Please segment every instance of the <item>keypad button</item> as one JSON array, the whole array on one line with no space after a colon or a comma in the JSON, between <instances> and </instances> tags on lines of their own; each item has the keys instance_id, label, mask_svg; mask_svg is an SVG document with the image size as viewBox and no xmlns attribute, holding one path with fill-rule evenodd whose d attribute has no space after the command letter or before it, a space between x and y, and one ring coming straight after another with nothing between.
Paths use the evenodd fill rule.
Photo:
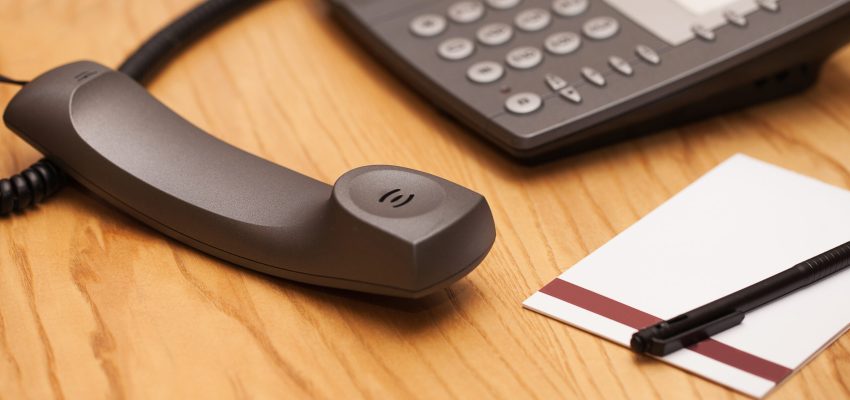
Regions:
<instances>
[{"instance_id":1,"label":"keypad button","mask_svg":"<svg viewBox=\"0 0 850 400\"><path fill-rule=\"evenodd\" d=\"M606 79L601 73L594 69L589 67L583 67L581 70L582 75L586 80L595 85L600 87L606 85Z\"/></svg>"},{"instance_id":2,"label":"keypad button","mask_svg":"<svg viewBox=\"0 0 850 400\"><path fill-rule=\"evenodd\" d=\"M559 95L563 98L573 103L578 104L582 102L582 97L580 93L574 86L569 86L559 91Z\"/></svg>"},{"instance_id":3,"label":"keypad button","mask_svg":"<svg viewBox=\"0 0 850 400\"><path fill-rule=\"evenodd\" d=\"M491 61L483 61L473 64L467 71L467 77L474 82L483 84L495 82L501 78L504 74L504 67L499 63Z\"/></svg>"},{"instance_id":4,"label":"keypad button","mask_svg":"<svg viewBox=\"0 0 850 400\"><path fill-rule=\"evenodd\" d=\"M716 39L716 35L714 31L702 25L693 25L692 30L696 36L706 41L713 41Z\"/></svg>"},{"instance_id":5,"label":"keypad button","mask_svg":"<svg viewBox=\"0 0 850 400\"><path fill-rule=\"evenodd\" d=\"M558 91L569 86L566 80L559 76L554 74L545 74L545 81L547 85L550 89L554 91Z\"/></svg>"},{"instance_id":6,"label":"keypad button","mask_svg":"<svg viewBox=\"0 0 850 400\"><path fill-rule=\"evenodd\" d=\"M529 92L522 92L514 95L508 98L505 103L506 110L516 114L528 114L541 108L543 104L542 98L537 94Z\"/></svg>"},{"instance_id":7,"label":"keypad button","mask_svg":"<svg viewBox=\"0 0 850 400\"><path fill-rule=\"evenodd\" d=\"M495 9L504 10L512 8L518 5L522 0L486 0L486 4Z\"/></svg>"},{"instance_id":8,"label":"keypad button","mask_svg":"<svg viewBox=\"0 0 850 400\"><path fill-rule=\"evenodd\" d=\"M513 37L513 29L510 25L502 23L493 23L484 26L479 29L476 36L479 42L486 45L495 46L506 43Z\"/></svg>"},{"instance_id":9,"label":"keypad button","mask_svg":"<svg viewBox=\"0 0 850 400\"><path fill-rule=\"evenodd\" d=\"M551 13L546 10L537 8L521 11L515 18L515 23L521 30L532 32L541 30L547 27L551 21Z\"/></svg>"},{"instance_id":10,"label":"keypad button","mask_svg":"<svg viewBox=\"0 0 850 400\"><path fill-rule=\"evenodd\" d=\"M620 28L619 22L615 19L611 17L604 16L590 19L583 26L583 33L588 37L595 40L601 40L610 38L617 34Z\"/></svg>"},{"instance_id":11,"label":"keypad button","mask_svg":"<svg viewBox=\"0 0 850 400\"><path fill-rule=\"evenodd\" d=\"M575 52L581 46L581 38L578 34L571 32L557 32L547 37L544 42L545 49L553 54L560 55L566 55Z\"/></svg>"},{"instance_id":12,"label":"keypad button","mask_svg":"<svg viewBox=\"0 0 850 400\"><path fill-rule=\"evenodd\" d=\"M544 58L541 50L537 48L529 46L524 46L512 50L506 55L506 62L512 67L518 69L530 69L540 64Z\"/></svg>"},{"instance_id":13,"label":"keypad button","mask_svg":"<svg viewBox=\"0 0 850 400\"><path fill-rule=\"evenodd\" d=\"M651 47L644 45L638 45L636 48L636 53L639 57L645 61L650 64L656 65L660 63L661 61L660 55L653 49Z\"/></svg>"},{"instance_id":14,"label":"keypad button","mask_svg":"<svg viewBox=\"0 0 850 400\"><path fill-rule=\"evenodd\" d=\"M763 9L772 12L778 12L780 8L779 3L777 0L757 0L758 5Z\"/></svg>"},{"instance_id":15,"label":"keypad button","mask_svg":"<svg viewBox=\"0 0 850 400\"><path fill-rule=\"evenodd\" d=\"M735 11L731 10L726 10L723 14L727 21L739 27L743 27L747 25L747 19L742 15Z\"/></svg>"},{"instance_id":16,"label":"keypad button","mask_svg":"<svg viewBox=\"0 0 850 400\"><path fill-rule=\"evenodd\" d=\"M472 23L482 18L485 12L485 7L480 1L462 1L453 4L449 7L448 12L449 18L453 21L459 23Z\"/></svg>"},{"instance_id":17,"label":"keypad button","mask_svg":"<svg viewBox=\"0 0 850 400\"><path fill-rule=\"evenodd\" d=\"M553 0L552 5L553 11L560 16L569 17L577 16L585 12L588 8L589 4L589 0Z\"/></svg>"},{"instance_id":18,"label":"keypad button","mask_svg":"<svg viewBox=\"0 0 850 400\"><path fill-rule=\"evenodd\" d=\"M634 74L634 70L632 66L629 62L622 58L617 56L611 56L609 59L609 65L615 70L621 74L627 76L631 76Z\"/></svg>"},{"instance_id":19,"label":"keypad button","mask_svg":"<svg viewBox=\"0 0 850 400\"><path fill-rule=\"evenodd\" d=\"M424 14L426 15L421 15L413 19L410 24L410 30L416 35L422 37L431 37L439 35L446 30L447 22L445 18L436 14Z\"/></svg>"},{"instance_id":20,"label":"keypad button","mask_svg":"<svg viewBox=\"0 0 850 400\"><path fill-rule=\"evenodd\" d=\"M445 59L450 60L460 60L468 57L473 53L475 48L474 44L471 40L464 38L452 38L444 41L439 45L438 50L439 55Z\"/></svg>"}]
</instances>

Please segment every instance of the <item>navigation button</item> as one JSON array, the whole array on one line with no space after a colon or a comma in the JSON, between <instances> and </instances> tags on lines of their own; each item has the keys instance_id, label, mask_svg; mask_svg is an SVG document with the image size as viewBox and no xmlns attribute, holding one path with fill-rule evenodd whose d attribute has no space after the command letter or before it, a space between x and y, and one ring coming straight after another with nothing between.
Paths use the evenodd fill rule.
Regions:
<instances>
[{"instance_id":1,"label":"navigation button","mask_svg":"<svg viewBox=\"0 0 850 400\"><path fill-rule=\"evenodd\" d=\"M562 89L567 87L568 85L567 81L557 75L553 74L545 74L545 80L550 89L554 91L558 91Z\"/></svg>"},{"instance_id":2,"label":"navigation button","mask_svg":"<svg viewBox=\"0 0 850 400\"><path fill-rule=\"evenodd\" d=\"M618 33L620 26L618 21L611 17L604 16L602 17L598 17L588 20L583 26L583 33L588 37L595 40L601 40L610 38Z\"/></svg>"},{"instance_id":3,"label":"navigation button","mask_svg":"<svg viewBox=\"0 0 850 400\"><path fill-rule=\"evenodd\" d=\"M583 67L581 70L582 75L586 80L595 85L601 87L606 85L606 80L604 76L596 70L590 67Z\"/></svg>"},{"instance_id":4,"label":"navigation button","mask_svg":"<svg viewBox=\"0 0 850 400\"><path fill-rule=\"evenodd\" d=\"M424 14L426 15L421 15L413 19L410 23L410 30L416 35L422 37L432 37L440 34L446 29L447 23L445 18L436 14Z\"/></svg>"},{"instance_id":5,"label":"navigation button","mask_svg":"<svg viewBox=\"0 0 850 400\"><path fill-rule=\"evenodd\" d=\"M655 50L648 46L644 45L638 45L636 48L636 54L642 59L648 63L654 65L660 64L661 60L660 56Z\"/></svg>"},{"instance_id":6,"label":"navigation button","mask_svg":"<svg viewBox=\"0 0 850 400\"><path fill-rule=\"evenodd\" d=\"M541 108L543 104L542 98L537 94L529 92L522 92L514 95L508 98L505 103L505 106L507 110L515 114L528 114Z\"/></svg>"},{"instance_id":7,"label":"navigation button","mask_svg":"<svg viewBox=\"0 0 850 400\"><path fill-rule=\"evenodd\" d=\"M569 86L559 91L560 96L576 104L582 103L582 97L580 93L577 89L572 86Z\"/></svg>"},{"instance_id":8,"label":"navigation button","mask_svg":"<svg viewBox=\"0 0 850 400\"><path fill-rule=\"evenodd\" d=\"M611 56L609 59L609 65L615 70L623 75L628 76L632 76L634 72L632 65L622 58L617 56Z\"/></svg>"},{"instance_id":9,"label":"navigation button","mask_svg":"<svg viewBox=\"0 0 850 400\"><path fill-rule=\"evenodd\" d=\"M495 82L501 78L504 74L504 67L499 63L491 61L483 61L473 64L467 71L467 77L474 82L483 84Z\"/></svg>"}]
</instances>

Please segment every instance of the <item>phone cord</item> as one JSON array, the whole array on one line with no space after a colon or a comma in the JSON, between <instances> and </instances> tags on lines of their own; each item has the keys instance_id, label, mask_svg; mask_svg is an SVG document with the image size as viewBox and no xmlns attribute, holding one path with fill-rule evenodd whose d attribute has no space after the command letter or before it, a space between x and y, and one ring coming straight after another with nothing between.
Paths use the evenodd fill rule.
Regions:
<instances>
[{"instance_id":1,"label":"phone cord","mask_svg":"<svg viewBox=\"0 0 850 400\"><path fill-rule=\"evenodd\" d=\"M207 0L187 12L153 35L126 59L118 70L142 84L158 72L160 67L187 46L204 34L261 0ZM21 172L7 179L0 179L0 218L15 212L20 213L44 201L61 189L67 181L66 177L57 166L46 157ZM4 83L25 86L28 82L13 79L0 75L0 83Z\"/></svg>"}]
</instances>

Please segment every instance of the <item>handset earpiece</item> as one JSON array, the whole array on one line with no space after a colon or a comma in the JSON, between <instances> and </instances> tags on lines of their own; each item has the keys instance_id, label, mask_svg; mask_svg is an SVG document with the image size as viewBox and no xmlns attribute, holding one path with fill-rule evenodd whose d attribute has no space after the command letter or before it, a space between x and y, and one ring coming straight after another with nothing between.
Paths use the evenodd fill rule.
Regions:
<instances>
[{"instance_id":1,"label":"handset earpiece","mask_svg":"<svg viewBox=\"0 0 850 400\"><path fill-rule=\"evenodd\" d=\"M8 127L39 150L74 179L115 206L168 235L201 250L234 263L275 276L320 285L402 297L421 297L448 285L474 269L491 249L495 236L493 217L483 196L441 178L415 170L391 166L360 167L341 176L333 187L252 155L212 137L164 106L133 80L120 73L93 62L77 62L53 69L28 84L13 98L3 117Z\"/></svg>"}]
</instances>

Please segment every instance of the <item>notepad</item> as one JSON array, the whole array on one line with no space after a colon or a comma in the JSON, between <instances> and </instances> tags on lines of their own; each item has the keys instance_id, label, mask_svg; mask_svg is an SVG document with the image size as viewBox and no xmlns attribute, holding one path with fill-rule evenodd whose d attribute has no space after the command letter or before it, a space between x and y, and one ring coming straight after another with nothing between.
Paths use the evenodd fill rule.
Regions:
<instances>
[{"instance_id":1,"label":"notepad","mask_svg":"<svg viewBox=\"0 0 850 400\"><path fill-rule=\"evenodd\" d=\"M525 307L598 335L627 347L632 334L640 328L668 319L753 284L850 240L850 192L743 155L736 155L721 164L533 294L523 303ZM742 324L688 349L684 349L659 359L754 397L763 397L847 330L850 325L850 270L845 270L747 314Z\"/></svg>"}]
</instances>

